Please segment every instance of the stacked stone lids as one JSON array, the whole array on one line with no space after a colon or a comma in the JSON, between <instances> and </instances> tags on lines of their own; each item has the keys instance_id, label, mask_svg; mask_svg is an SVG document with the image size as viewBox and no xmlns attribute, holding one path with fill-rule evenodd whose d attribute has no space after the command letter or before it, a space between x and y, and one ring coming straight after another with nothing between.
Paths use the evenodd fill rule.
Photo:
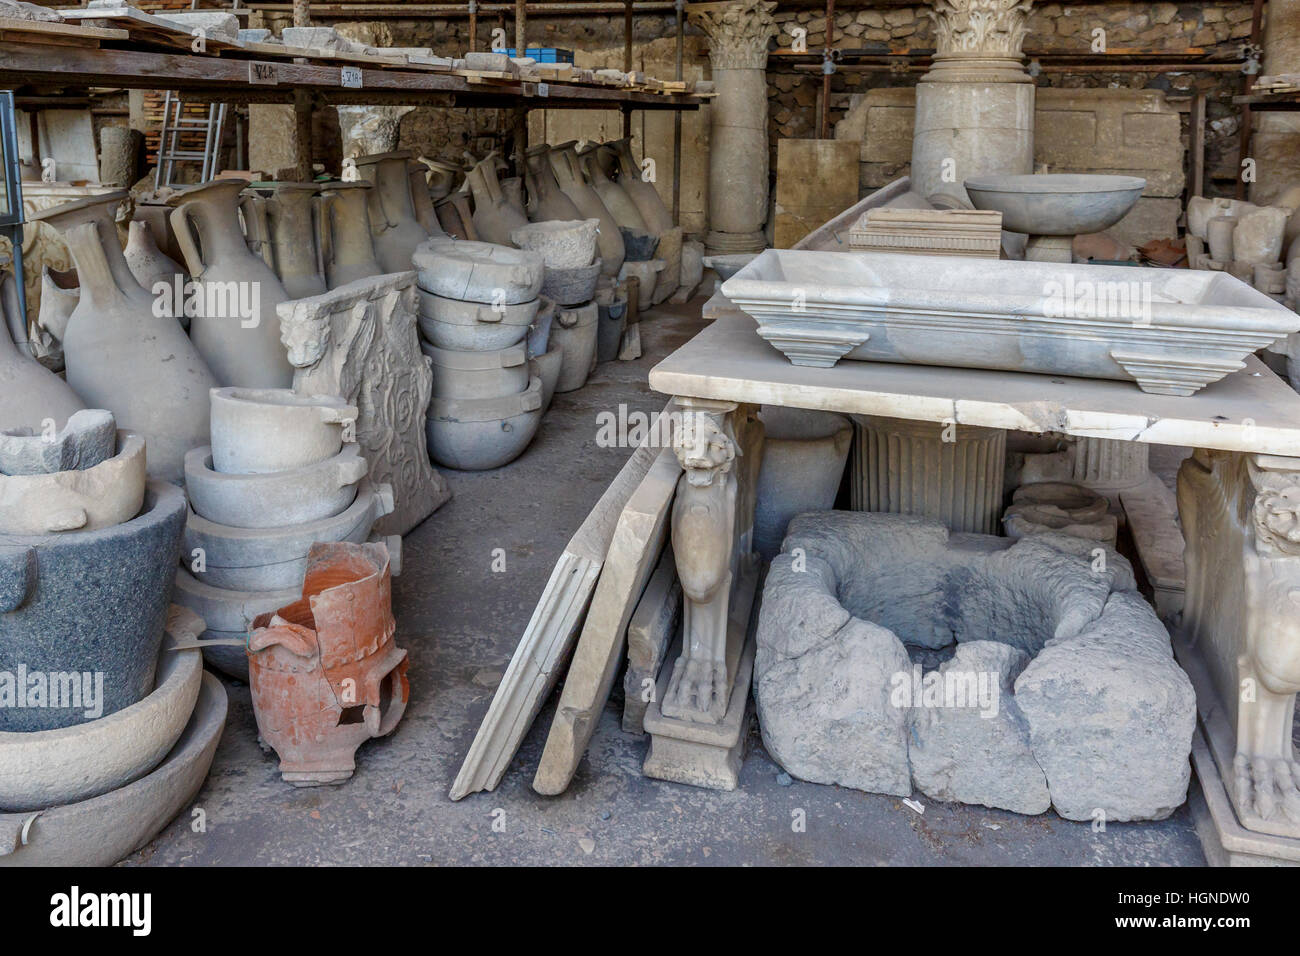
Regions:
<instances>
[{"instance_id":1,"label":"stacked stone lids","mask_svg":"<svg viewBox=\"0 0 1300 956\"><path fill-rule=\"evenodd\" d=\"M395 509L391 485L366 480L368 467L353 438L358 410L337 397L304 395L285 389L251 389L231 387L211 390L211 444L191 450L184 463L190 503L177 582L178 602L196 611L207 622L205 654L212 665L241 679L247 676L246 639L253 618L298 599L309 552L315 542L367 542L375 522ZM401 539L387 538L397 564Z\"/></svg>"},{"instance_id":2,"label":"stacked stone lids","mask_svg":"<svg viewBox=\"0 0 1300 956\"><path fill-rule=\"evenodd\" d=\"M532 251L485 242L434 239L420 246L413 257L419 292L418 320L422 349L432 362L433 394L426 421L430 456L440 465L463 470L486 470L507 464L524 451L535 436L559 370L559 355L547 354L553 305L540 297L545 275L542 256ZM544 376L550 376L550 384L544 387Z\"/></svg>"},{"instance_id":3,"label":"stacked stone lids","mask_svg":"<svg viewBox=\"0 0 1300 956\"><path fill-rule=\"evenodd\" d=\"M112 863L152 837L199 788L224 723L224 693L218 684L197 708L203 671L200 657L163 649L164 631L199 633L204 622L170 604L185 515L185 494L176 486L146 478L144 439L117 427L112 413L98 409L73 412L63 428L19 427L0 432L0 865L99 865ZM202 747L176 748L184 733L200 734Z\"/></svg>"}]
</instances>

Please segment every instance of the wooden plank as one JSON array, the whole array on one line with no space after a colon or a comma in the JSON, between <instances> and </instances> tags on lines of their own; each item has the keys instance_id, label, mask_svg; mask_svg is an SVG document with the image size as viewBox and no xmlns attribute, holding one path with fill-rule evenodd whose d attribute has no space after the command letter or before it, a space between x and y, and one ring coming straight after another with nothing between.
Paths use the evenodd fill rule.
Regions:
<instances>
[{"instance_id":1,"label":"wooden plank","mask_svg":"<svg viewBox=\"0 0 1300 956\"><path fill-rule=\"evenodd\" d=\"M101 40L125 40L130 36L127 31L114 28L103 28L86 25L78 25L45 21L33 21L15 18L0 17L0 32L39 35L41 42L56 42L56 38L65 38L90 42Z\"/></svg>"}]
</instances>

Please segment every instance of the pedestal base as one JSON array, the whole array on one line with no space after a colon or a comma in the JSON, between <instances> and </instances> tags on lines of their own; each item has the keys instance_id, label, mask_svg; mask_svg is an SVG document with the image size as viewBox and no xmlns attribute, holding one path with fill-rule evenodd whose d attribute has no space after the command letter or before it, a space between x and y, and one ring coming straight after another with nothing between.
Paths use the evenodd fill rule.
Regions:
<instances>
[{"instance_id":1,"label":"pedestal base","mask_svg":"<svg viewBox=\"0 0 1300 956\"><path fill-rule=\"evenodd\" d=\"M728 670L734 675L727 709L721 721L713 725L663 716L659 702L666 694L680 651L680 639L668 654L658 677L655 697L646 710L642 725L652 740L642 771L648 777L705 788L730 791L736 789L750 720L749 698L756 648L751 626L758 581L757 570L744 575L732 598L728 634L728 657L736 663Z\"/></svg>"},{"instance_id":2,"label":"pedestal base","mask_svg":"<svg viewBox=\"0 0 1300 956\"><path fill-rule=\"evenodd\" d=\"M1032 235L1026 245L1025 260L1030 261L1059 262L1072 263L1072 236L1054 236Z\"/></svg>"},{"instance_id":3,"label":"pedestal base","mask_svg":"<svg viewBox=\"0 0 1300 956\"><path fill-rule=\"evenodd\" d=\"M1201 726L1198 724L1193 738L1191 756L1196 779L1189 789L1188 804L1208 865L1221 867L1238 866L1300 866L1300 840L1254 832L1243 827L1236 816Z\"/></svg>"},{"instance_id":4,"label":"pedestal base","mask_svg":"<svg viewBox=\"0 0 1300 956\"><path fill-rule=\"evenodd\" d=\"M753 253L761 252L767 247L766 236L760 229L752 232L740 233L731 233L711 231L705 237L706 255L723 255Z\"/></svg>"}]
</instances>

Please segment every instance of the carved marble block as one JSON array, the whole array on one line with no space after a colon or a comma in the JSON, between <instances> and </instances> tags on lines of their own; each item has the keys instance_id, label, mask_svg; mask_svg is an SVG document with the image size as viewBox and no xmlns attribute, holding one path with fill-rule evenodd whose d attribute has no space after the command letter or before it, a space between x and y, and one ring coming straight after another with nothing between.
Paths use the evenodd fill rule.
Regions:
<instances>
[{"instance_id":1,"label":"carved marble block","mask_svg":"<svg viewBox=\"0 0 1300 956\"><path fill-rule=\"evenodd\" d=\"M319 296L289 301L278 306L283 340L295 369L293 390L306 394L340 396L359 409L355 437L368 464L371 481L392 484L396 509L376 523L375 532L382 535L406 534L451 496L445 480L431 465L426 442L426 416L432 389L431 361L420 351L416 327L415 273L410 271L370 277L346 284Z\"/></svg>"},{"instance_id":2,"label":"carved marble block","mask_svg":"<svg viewBox=\"0 0 1300 956\"><path fill-rule=\"evenodd\" d=\"M994 210L921 210L898 208L868 209L850 230L850 248L883 252L1000 258L1002 213Z\"/></svg>"},{"instance_id":3,"label":"carved marble block","mask_svg":"<svg viewBox=\"0 0 1300 956\"><path fill-rule=\"evenodd\" d=\"M1291 740L1296 698L1300 686L1300 470L1300 459L1199 449L1179 468L1178 507L1186 541L1186 592L1181 632L1176 648L1197 689L1198 707L1217 769L1240 823L1251 831L1300 838L1300 769Z\"/></svg>"}]
</instances>

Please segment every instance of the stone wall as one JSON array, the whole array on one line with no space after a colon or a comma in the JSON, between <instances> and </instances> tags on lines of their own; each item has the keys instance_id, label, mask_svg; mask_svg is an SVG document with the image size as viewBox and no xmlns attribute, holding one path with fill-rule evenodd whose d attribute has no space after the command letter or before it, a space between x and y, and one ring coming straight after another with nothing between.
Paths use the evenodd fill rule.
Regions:
<instances>
[{"instance_id":1,"label":"stone wall","mask_svg":"<svg viewBox=\"0 0 1300 956\"><path fill-rule=\"evenodd\" d=\"M1104 30L1107 49L1178 50L1196 47L1234 59L1250 35L1252 5L1248 2L1225 3L1085 4L1036 3L1028 18L1029 32L1023 46L1030 61L1035 53L1088 52L1097 28ZM1240 91L1243 77L1239 72L1170 72L1157 68L1149 72L1060 72L1054 65L1036 77L1039 89L1125 88L1163 91L1180 118L1180 135L1184 148L1188 142L1189 105L1193 92L1207 93L1206 156L1206 193L1212 195L1233 195L1237 170L1239 115L1230 98ZM866 49L897 55L892 65L882 64L869 73L840 69L831 80L830 117L832 128L847 116L869 91L883 103L911 102L911 96L882 92L888 89L914 87L926 68L913 66L900 54L933 48L931 22L922 5L911 7L851 10L836 14L832 42L835 47ZM823 79L819 73L795 71L793 63L773 56L769 66L769 119L772 143L783 137L817 137ZM874 115L868 141L881 165L877 179L905 174L910 154L910 115ZM795 27L806 29L808 49L815 54L825 42L826 17L814 10L777 12L782 31L777 45L789 49Z\"/></svg>"}]
</instances>

